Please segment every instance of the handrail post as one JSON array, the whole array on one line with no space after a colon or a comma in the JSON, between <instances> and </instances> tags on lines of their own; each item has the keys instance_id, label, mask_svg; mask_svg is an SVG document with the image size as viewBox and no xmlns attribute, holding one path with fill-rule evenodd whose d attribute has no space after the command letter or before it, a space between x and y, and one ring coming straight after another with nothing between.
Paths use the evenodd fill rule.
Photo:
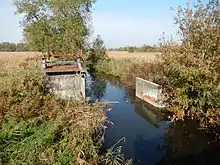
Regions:
<instances>
[{"instance_id":1,"label":"handrail post","mask_svg":"<svg viewBox=\"0 0 220 165\"><path fill-rule=\"evenodd\" d=\"M44 56L42 59L42 64L41 65L42 69L45 69L46 67L46 58Z\"/></svg>"}]
</instances>

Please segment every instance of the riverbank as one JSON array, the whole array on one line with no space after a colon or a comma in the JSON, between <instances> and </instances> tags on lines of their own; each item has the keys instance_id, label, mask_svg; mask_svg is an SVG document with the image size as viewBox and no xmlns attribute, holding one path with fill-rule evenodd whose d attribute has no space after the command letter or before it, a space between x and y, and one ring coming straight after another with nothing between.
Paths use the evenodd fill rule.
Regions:
<instances>
[{"instance_id":1,"label":"riverbank","mask_svg":"<svg viewBox=\"0 0 220 165\"><path fill-rule=\"evenodd\" d=\"M96 93L97 98L101 100L117 100L118 104L112 104L107 106L108 111L106 112L106 116L115 124L111 126L107 125L108 127L105 134L105 141L104 146L108 148L114 144L123 137L123 141L119 143L122 146L125 158L133 158L133 164L164 164L206 164L211 161L215 164L220 160L216 156L219 154L215 148L219 148L219 143L215 141L215 135L205 133L203 129L201 129L199 123L194 120L180 120L173 123L167 121L167 115L135 97L135 90L132 89L120 82L118 78L102 75L94 84L93 89L99 89L100 93ZM213 159L210 159L207 155L212 152ZM205 159L202 158L206 155Z\"/></svg>"},{"instance_id":2,"label":"riverbank","mask_svg":"<svg viewBox=\"0 0 220 165\"><path fill-rule=\"evenodd\" d=\"M165 72L170 68L165 68L164 63L156 61L149 61L137 59L123 59L121 60L109 59L101 62L97 67L99 72L97 75L103 78L103 74L109 76L117 77L119 81L135 90L136 77L140 77L147 80L154 82L163 86L169 90L169 86L173 94L176 95L169 98L169 105L166 109L168 113L174 115L175 120L182 120L185 118L191 118L195 120L200 120L202 129L209 132L211 131L215 133L219 131L219 115L218 111L219 107L219 102L217 102L218 97L219 93L219 90L214 90L213 95L206 96L206 92L201 88L212 90L214 89L216 81L213 80L214 78L207 79L203 80L204 84L199 86L198 85L196 80L197 76L194 72L190 73L186 78L189 78L190 83L196 83L192 85L188 85L188 82L184 79L182 80L179 76L177 80L173 79L169 79L168 76L174 74L174 71L169 74ZM193 98L191 93L189 93L187 88L191 89L191 87L198 88L203 94ZM181 83L181 86L174 86L170 83L177 83ZM201 73L205 76L211 77L211 74ZM181 74L187 74L183 69ZM189 105L185 106L184 102L188 102ZM190 79L189 76L193 76L193 80ZM188 109L192 108L195 110L187 110L187 106ZM203 104L207 104L208 106L204 107ZM209 107L213 103L212 109ZM210 88L210 85L213 85L213 88ZM199 100L199 104L202 104L197 106L198 101ZM165 77L164 73L168 74ZM206 113L203 109L202 108L206 109ZM215 82L213 84L212 80ZM186 83L186 86L183 84Z\"/></svg>"},{"instance_id":3,"label":"riverbank","mask_svg":"<svg viewBox=\"0 0 220 165\"><path fill-rule=\"evenodd\" d=\"M9 56L6 58L1 58L0 77L0 162L4 164L22 164L20 163L33 164L100 164L113 161L115 155L111 155L110 151L106 154L100 155L100 149L102 146L102 137L99 136L102 131L106 118L102 108L95 104L80 103L68 100L59 99L47 91L44 87L40 68L39 66L40 62L36 56L28 56L15 58L17 56Z\"/></svg>"},{"instance_id":4,"label":"riverbank","mask_svg":"<svg viewBox=\"0 0 220 165\"><path fill-rule=\"evenodd\" d=\"M114 59L110 59L100 62L97 66L97 71L98 71L97 75L102 75L102 74L111 76L116 77L122 82L126 85L135 88L135 85L136 77L140 77L154 82L157 82L159 77L159 72L160 72L162 68L161 64L157 61L156 60L150 61L142 59L138 59L138 56L137 58L125 59L118 60Z\"/></svg>"}]
</instances>

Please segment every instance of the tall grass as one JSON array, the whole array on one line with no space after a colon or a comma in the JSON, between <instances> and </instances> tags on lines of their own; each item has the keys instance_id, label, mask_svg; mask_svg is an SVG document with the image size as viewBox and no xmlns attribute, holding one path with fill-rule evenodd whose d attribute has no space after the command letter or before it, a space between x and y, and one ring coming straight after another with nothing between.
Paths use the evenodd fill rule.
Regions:
<instances>
[{"instance_id":1,"label":"tall grass","mask_svg":"<svg viewBox=\"0 0 220 165\"><path fill-rule=\"evenodd\" d=\"M178 28L182 43L175 43L164 38L161 39L161 47L160 62L154 63L148 63L144 61L137 62L132 60L128 61L117 61L113 60L109 62L101 63L99 68L104 70L108 74L119 76L126 84L128 80L132 80L133 84L136 76L156 82L160 84L167 90L168 88L171 92L166 92L166 97L168 104L167 109L174 114L175 120L190 118L196 120L200 121L201 126L214 131L219 137L220 127L220 90L219 86L220 82L220 61L219 50L220 40L219 17L219 1L215 0L210 0L205 3L198 1L192 7L180 7L176 9L177 14L174 20Z\"/></svg>"},{"instance_id":2,"label":"tall grass","mask_svg":"<svg viewBox=\"0 0 220 165\"><path fill-rule=\"evenodd\" d=\"M24 68L15 67L11 68L6 62L1 69L0 97L1 99L0 106L1 119L0 132L0 159L2 164L76 164L82 162L93 162L98 161L98 155L99 147L95 145L95 140L94 135L97 135L103 124L105 117L101 109L97 105L79 104L72 101L62 100L54 96L45 89L43 83L40 70L38 67L37 63L30 64Z\"/></svg>"},{"instance_id":3,"label":"tall grass","mask_svg":"<svg viewBox=\"0 0 220 165\"><path fill-rule=\"evenodd\" d=\"M136 77L140 77L145 79L153 81L157 81L160 70L162 70L162 65L157 61L150 61L142 59L134 58L130 58L132 59L123 59L119 60L113 59L109 59L105 61L100 62L97 67L97 71L101 72L98 74L105 73L103 74L114 76L120 78L121 81L126 84L134 87L135 85L135 83Z\"/></svg>"},{"instance_id":4,"label":"tall grass","mask_svg":"<svg viewBox=\"0 0 220 165\"><path fill-rule=\"evenodd\" d=\"M99 137L105 118L104 111L96 104L79 103L69 100L63 100L56 97L45 89L42 79L41 72L39 66L39 61L30 59L28 60L14 63L9 60L2 61L3 64L0 69L0 164L46 164L50 165L55 164L107 164L116 164L109 159L107 154L100 156L99 153L101 145ZM124 163L121 161L117 161L117 163Z\"/></svg>"}]
</instances>

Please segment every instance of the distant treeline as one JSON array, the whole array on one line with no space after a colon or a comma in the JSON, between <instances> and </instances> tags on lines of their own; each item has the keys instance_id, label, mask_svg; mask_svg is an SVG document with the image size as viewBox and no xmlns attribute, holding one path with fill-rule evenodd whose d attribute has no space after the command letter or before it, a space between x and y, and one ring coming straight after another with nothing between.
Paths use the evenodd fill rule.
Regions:
<instances>
[{"instance_id":1,"label":"distant treeline","mask_svg":"<svg viewBox=\"0 0 220 165\"><path fill-rule=\"evenodd\" d=\"M1 44L0 42L0 52L18 52L33 51L29 48L28 48L27 44L23 43L16 43L18 44L6 42L2 42Z\"/></svg>"},{"instance_id":2,"label":"distant treeline","mask_svg":"<svg viewBox=\"0 0 220 165\"><path fill-rule=\"evenodd\" d=\"M135 46L129 46L117 48L111 48L107 50L112 51L121 51L136 52L158 52L160 48L161 47L159 47L155 45L151 46L147 45L144 45L139 47Z\"/></svg>"}]
</instances>

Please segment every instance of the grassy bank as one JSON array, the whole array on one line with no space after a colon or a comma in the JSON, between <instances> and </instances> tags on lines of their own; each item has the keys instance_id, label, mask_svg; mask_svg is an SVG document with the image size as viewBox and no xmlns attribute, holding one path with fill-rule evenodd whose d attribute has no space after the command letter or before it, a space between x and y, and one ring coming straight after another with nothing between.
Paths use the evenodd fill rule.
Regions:
<instances>
[{"instance_id":1,"label":"grassy bank","mask_svg":"<svg viewBox=\"0 0 220 165\"><path fill-rule=\"evenodd\" d=\"M119 76L124 83L128 83L128 79L134 82L135 77L141 77L148 80L153 81L161 85L163 89L164 95L168 103L167 110L173 113L176 120L183 120L187 118L200 121L202 127L214 131L219 138L220 128L220 90L219 86L220 82L220 69L219 60L220 62L219 49L220 33L219 26L216 22L219 18L218 10L219 2L211 0L206 3L196 2L194 6L186 8L184 7L179 7L173 10L177 13L174 19L179 32L178 36L182 42L180 43L168 40L163 36L161 37L160 52L159 59L160 63L157 62L147 63L142 59L137 56L135 61L119 62L113 60L108 63L102 63L98 67L108 74Z\"/></svg>"},{"instance_id":2,"label":"grassy bank","mask_svg":"<svg viewBox=\"0 0 220 165\"><path fill-rule=\"evenodd\" d=\"M208 132L214 132L219 139L220 126L219 113L220 101L219 103L220 95L220 91L218 87L219 79L216 72L212 72L207 69L202 68L198 69L198 68L192 70L191 68L187 69L178 69L181 67L172 62L169 64L167 64L167 59L160 62L154 61L149 62L145 60L135 59L124 59L120 60L112 59L108 59L110 60L103 61L99 63L97 71L99 71L98 75L107 75L115 77L124 84L131 87L135 90L135 85L136 77L140 77L147 80L157 83L163 86L168 91L164 93L168 99L170 105L166 108L167 112L168 112L176 116L176 120L187 118L200 121L202 129ZM169 90L171 90L174 96L170 96ZM176 49L181 49L181 47L176 47ZM172 68L171 67L172 65L176 65ZM165 57L168 57L167 53ZM174 78L176 75L176 79Z\"/></svg>"},{"instance_id":3,"label":"grassy bank","mask_svg":"<svg viewBox=\"0 0 220 165\"><path fill-rule=\"evenodd\" d=\"M99 155L101 144L102 144L99 136L105 120L105 116L103 111L98 105L94 105L83 103L79 103L68 100L63 100L56 97L45 89L43 83L39 66L39 61L35 58L32 57L28 59L20 58L14 61L10 58L1 58L0 78L0 164L86 164L114 164L114 162L123 162L123 156L115 153L113 148L109 149L105 155ZM121 159L117 161L118 157Z\"/></svg>"},{"instance_id":4,"label":"grassy bank","mask_svg":"<svg viewBox=\"0 0 220 165\"><path fill-rule=\"evenodd\" d=\"M149 80L154 81L158 81L158 77L160 70L161 72L162 67L160 63L154 60L152 61L141 59L137 58L125 59L118 60L114 59L109 59L105 61L100 62L97 66L98 75L99 74L103 74L118 77L120 81L131 87L135 88L135 85L136 77L140 77Z\"/></svg>"}]
</instances>

